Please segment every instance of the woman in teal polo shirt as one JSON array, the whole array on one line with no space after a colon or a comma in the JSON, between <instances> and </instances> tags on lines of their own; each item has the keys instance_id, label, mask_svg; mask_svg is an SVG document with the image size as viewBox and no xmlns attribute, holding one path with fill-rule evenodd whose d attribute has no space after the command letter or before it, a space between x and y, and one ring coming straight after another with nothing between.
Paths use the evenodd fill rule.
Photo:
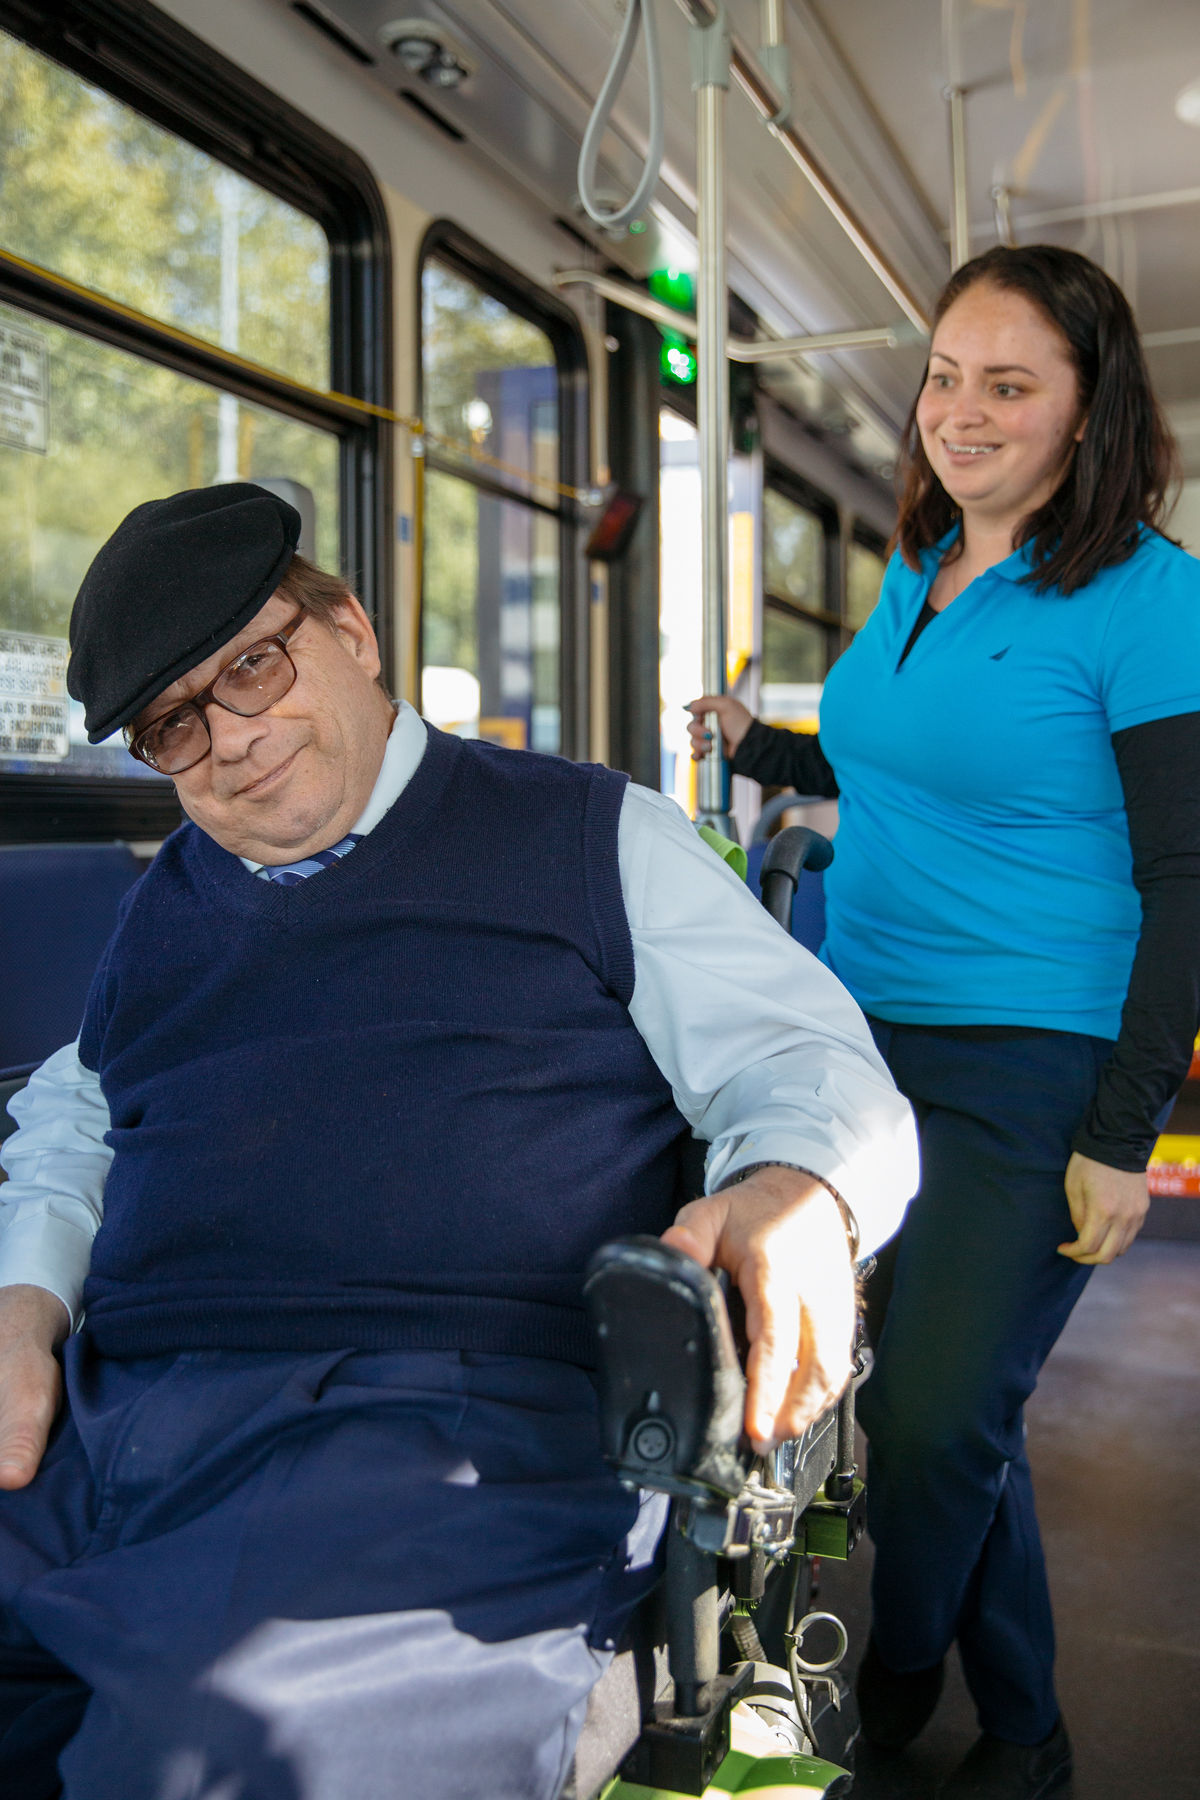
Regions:
<instances>
[{"instance_id":1,"label":"woman in teal polo shirt","mask_svg":"<svg viewBox=\"0 0 1200 1800\"><path fill-rule=\"evenodd\" d=\"M1094 1264L1109 1262L1132 1243L1147 1210L1145 1169L1161 1116L1185 1076L1200 1015L1200 565L1159 533L1173 457L1127 302L1103 271L1074 252L1040 246L992 249L957 271L939 300L926 376L906 427L897 543L875 612L825 682L819 739L767 728L728 696L693 701L695 754L706 753L704 714L715 712L735 772L841 800L836 858L826 877L827 941L821 953L861 1003L920 1124L924 1180L900 1235L882 1256L867 1299L876 1363L859 1401L871 1448L870 1521L875 1547L872 1635L858 1681L864 1733L881 1748L900 1749L928 1722L940 1694L944 1656L956 1638L983 1734L941 1792L947 1800L1036 1800L1066 1785L1072 1761L1053 1686L1053 1624L1023 1442L1022 1407Z\"/></svg>"}]
</instances>

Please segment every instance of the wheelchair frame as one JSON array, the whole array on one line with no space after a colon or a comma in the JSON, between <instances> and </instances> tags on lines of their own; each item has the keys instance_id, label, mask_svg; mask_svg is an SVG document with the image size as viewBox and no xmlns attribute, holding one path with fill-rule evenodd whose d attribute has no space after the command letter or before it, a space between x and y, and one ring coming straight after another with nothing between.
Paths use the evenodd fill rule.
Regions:
<instances>
[{"instance_id":1,"label":"wheelchair frame","mask_svg":"<svg viewBox=\"0 0 1200 1800\"><path fill-rule=\"evenodd\" d=\"M751 1794L793 1799L849 1793L851 1771L801 1746L784 1754L752 1751L732 1743L740 1704L770 1717L817 1752L820 1737L806 1680L824 1683L835 1711L855 1712L849 1690L834 1675L846 1647L844 1627L838 1655L824 1665L803 1664L798 1649L807 1624L832 1615L812 1614L797 1627L794 1615L800 1558L848 1558L865 1529L865 1489L854 1464L853 1387L803 1435L761 1459L746 1459L739 1449L745 1384L726 1295L714 1275L653 1238L633 1238L603 1247L590 1266L584 1288L600 1348L601 1431L605 1453L625 1484L673 1496L666 1548L665 1604L668 1669L620 1772L594 1791L594 1800L676 1800L680 1796ZM833 856L827 839L796 826L772 839L762 865L762 902L786 931L802 868L823 869ZM788 1674L768 1663L754 1620L772 1574L777 1581L790 1559L794 1575L783 1637ZM720 1641L726 1631L742 1655L722 1671ZM851 1751L858 1728L854 1717L842 1735Z\"/></svg>"}]
</instances>

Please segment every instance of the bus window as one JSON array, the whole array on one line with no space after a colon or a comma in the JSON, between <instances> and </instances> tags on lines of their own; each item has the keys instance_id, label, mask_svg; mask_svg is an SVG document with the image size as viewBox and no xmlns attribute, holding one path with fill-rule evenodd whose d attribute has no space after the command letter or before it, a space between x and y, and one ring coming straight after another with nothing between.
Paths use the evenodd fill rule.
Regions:
<instances>
[{"instance_id":1,"label":"bus window","mask_svg":"<svg viewBox=\"0 0 1200 1800\"><path fill-rule=\"evenodd\" d=\"M764 588L767 595L811 612L824 610L826 604L825 585L825 544L822 520L817 514L769 486L764 492L764 530L763 534Z\"/></svg>"},{"instance_id":2,"label":"bus window","mask_svg":"<svg viewBox=\"0 0 1200 1800\"><path fill-rule=\"evenodd\" d=\"M832 512L804 503L775 486L767 486L763 496L763 628L759 710L766 721L815 731L821 684L842 646L836 592L830 592L831 544L835 541L836 519Z\"/></svg>"},{"instance_id":3,"label":"bus window","mask_svg":"<svg viewBox=\"0 0 1200 1800\"><path fill-rule=\"evenodd\" d=\"M560 376L556 346L547 331L437 255L429 255L422 273L422 413L428 430L421 647L423 712L432 722L462 735L481 736L513 747L555 752L562 748L561 675L561 543L563 515L557 489L560 478Z\"/></svg>"},{"instance_id":4,"label":"bus window","mask_svg":"<svg viewBox=\"0 0 1200 1800\"><path fill-rule=\"evenodd\" d=\"M537 510L480 490L470 483L431 468L426 481L424 596L422 628L422 711L433 723L464 736L482 736L512 747L554 752L560 750L558 522Z\"/></svg>"},{"instance_id":5,"label":"bus window","mask_svg":"<svg viewBox=\"0 0 1200 1800\"><path fill-rule=\"evenodd\" d=\"M493 471L501 484L529 493L519 473L527 470L554 484L557 480L558 438L557 372L554 348L548 333L432 255L423 269L423 417L432 434L442 434L452 445L436 447L469 462L469 452L456 448L463 445L501 460L506 467Z\"/></svg>"},{"instance_id":6,"label":"bus window","mask_svg":"<svg viewBox=\"0 0 1200 1800\"><path fill-rule=\"evenodd\" d=\"M318 222L12 37L0 33L0 242L11 252L149 315L306 383L327 389L330 381L329 244Z\"/></svg>"},{"instance_id":7,"label":"bus window","mask_svg":"<svg viewBox=\"0 0 1200 1800\"><path fill-rule=\"evenodd\" d=\"M855 631L866 623L877 602L886 566L886 560L880 551L852 538L847 547L846 623Z\"/></svg>"},{"instance_id":8,"label":"bus window","mask_svg":"<svg viewBox=\"0 0 1200 1800\"><path fill-rule=\"evenodd\" d=\"M254 167L301 201L294 205L183 134L228 141L208 125L231 100L220 59L198 44L192 75L177 83L180 131L172 131L150 45L105 91L69 66L87 53L64 31L50 55L0 31L0 535L0 786L5 836L161 836L179 817L171 786L127 756L119 739L89 746L80 707L65 695L69 616L79 582L101 544L133 506L180 489L236 480L264 480L298 498L307 523L302 549L328 568L346 568L370 610L380 575L353 496L365 459L381 457L377 424L351 416L330 390L372 391L367 398L385 400L377 357L356 338L365 269L385 267L386 243L373 235L352 278L331 283L335 247L358 246L377 201L367 176L344 172L307 122L276 107L277 149ZM138 110L142 62L151 119ZM221 364L207 346L239 357L236 367Z\"/></svg>"},{"instance_id":9,"label":"bus window","mask_svg":"<svg viewBox=\"0 0 1200 1800\"><path fill-rule=\"evenodd\" d=\"M44 386L36 396L26 390L23 443L0 411L0 722L0 767L8 772L63 777L95 775L158 780L127 755L119 737L98 746L88 745L79 703L67 701L63 682L72 599L96 550L132 508L147 498L220 480L289 474L316 498L316 559L333 568L338 564L338 439L242 400L233 400L235 465L221 468L229 395L74 331L0 304L0 371L27 368Z\"/></svg>"},{"instance_id":10,"label":"bus window","mask_svg":"<svg viewBox=\"0 0 1200 1800\"><path fill-rule=\"evenodd\" d=\"M767 601L764 606L762 668L763 687L823 682L826 671L826 631L819 623Z\"/></svg>"}]
</instances>

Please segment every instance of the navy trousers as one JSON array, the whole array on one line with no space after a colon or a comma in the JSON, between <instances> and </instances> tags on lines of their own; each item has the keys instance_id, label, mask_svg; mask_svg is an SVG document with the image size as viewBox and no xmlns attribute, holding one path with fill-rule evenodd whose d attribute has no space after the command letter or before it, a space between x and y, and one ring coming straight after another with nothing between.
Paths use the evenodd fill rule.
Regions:
<instances>
[{"instance_id":1,"label":"navy trousers","mask_svg":"<svg viewBox=\"0 0 1200 1800\"><path fill-rule=\"evenodd\" d=\"M1063 1187L1071 1139L1093 1096L1099 1071L1112 1052L1110 1040L1052 1031L977 1039L873 1022L876 1040L917 1117L922 1153L922 1185L897 1238L883 1253L868 1292L868 1321L876 1356L857 1408L869 1441L868 1513L875 1554L872 1593L874 1637L883 1661L899 1672L936 1664L956 1639L982 1729L1018 1743L1038 1743L1056 1724L1053 1620L1024 1441L1023 1406L1091 1271L1055 1251L1075 1236Z\"/></svg>"},{"instance_id":2,"label":"navy trousers","mask_svg":"<svg viewBox=\"0 0 1200 1800\"><path fill-rule=\"evenodd\" d=\"M121 1364L96 1359L84 1338L66 1346L67 1405L33 1485L0 1497L0 1795L29 1800L263 1800L387 1800L428 1790L464 1800L554 1800L564 1779L586 1701L632 1608L651 1584L664 1507L626 1494L599 1458L593 1388L585 1371L541 1360L460 1354L192 1354Z\"/></svg>"}]
</instances>

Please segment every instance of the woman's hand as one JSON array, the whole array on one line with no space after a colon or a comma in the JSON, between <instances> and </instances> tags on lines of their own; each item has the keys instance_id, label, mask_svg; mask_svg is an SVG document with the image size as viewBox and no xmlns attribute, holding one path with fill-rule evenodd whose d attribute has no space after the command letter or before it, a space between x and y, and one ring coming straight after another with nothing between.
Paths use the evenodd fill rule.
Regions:
<instances>
[{"instance_id":1,"label":"woman's hand","mask_svg":"<svg viewBox=\"0 0 1200 1800\"><path fill-rule=\"evenodd\" d=\"M1146 1174L1121 1171L1077 1153L1072 1154L1066 1173L1065 1188L1077 1238L1074 1242L1057 1246L1060 1253L1084 1265L1108 1264L1125 1252L1136 1237L1148 1211L1149 1199Z\"/></svg>"},{"instance_id":2,"label":"woman's hand","mask_svg":"<svg viewBox=\"0 0 1200 1800\"><path fill-rule=\"evenodd\" d=\"M704 695L688 704L686 709L694 716L688 728L692 743L692 760L701 761L708 755L712 737L705 722L705 714L716 714L721 732L725 757L732 757L753 722L753 716L741 702L729 695Z\"/></svg>"}]
</instances>

